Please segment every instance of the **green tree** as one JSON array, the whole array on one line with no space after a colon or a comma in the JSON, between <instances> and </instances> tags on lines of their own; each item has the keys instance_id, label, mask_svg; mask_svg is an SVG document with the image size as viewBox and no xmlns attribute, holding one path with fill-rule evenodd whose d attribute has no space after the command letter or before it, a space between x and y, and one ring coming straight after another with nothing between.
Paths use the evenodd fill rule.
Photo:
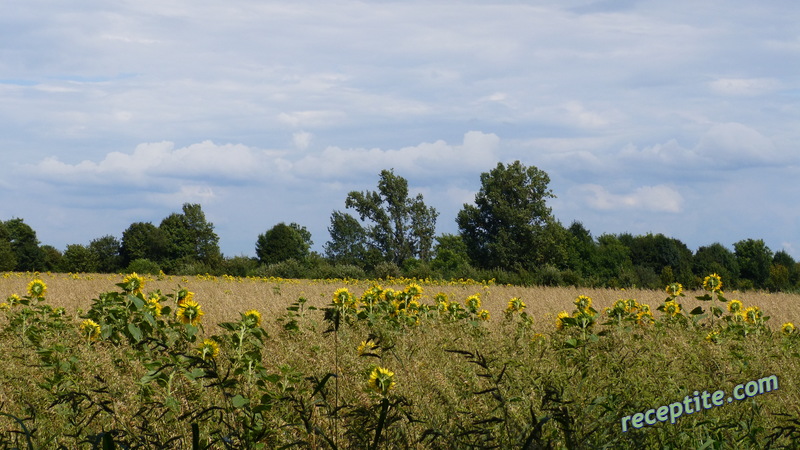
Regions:
<instances>
[{"instance_id":1,"label":"green tree","mask_svg":"<svg viewBox=\"0 0 800 450\"><path fill-rule=\"evenodd\" d=\"M763 240L746 239L734 243L734 250L740 269L740 274L742 278L751 280L755 288L765 288L770 275L770 268L772 264L773 254L771 250L767 247Z\"/></svg>"},{"instance_id":2,"label":"green tree","mask_svg":"<svg viewBox=\"0 0 800 450\"><path fill-rule=\"evenodd\" d=\"M710 274L716 273L722 277L723 282L727 286L737 286L740 273L739 264L734 253L720 243L714 243L710 245L698 248L693 257L693 271L696 276L701 279Z\"/></svg>"},{"instance_id":3,"label":"green tree","mask_svg":"<svg viewBox=\"0 0 800 450\"><path fill-rule=\"evenodd\" d=\"M81 272L88 273L97 272L98 268L98 262L96 254L87 246L79 244L69 244L66 248L63 254L61 262L61 271L76 273Z\"/></svg>"},{"instance_id":4,"label":"green tree","mask_svg":"<svg viewBox=\"0 0 800 450\"><path fill-rule=\"evenodd\" d=\"M345 201L346 207L355 209L361 220L369 223L364 229L368 247L378 249L385 260L401 266L406 259L415 257L425 261L429 260L434 237L436 219L439 215L434 208L425 206L422 194L409 198L407 180L394 174L393 170L382 170L378 184L378 191L350 192Z\"/></svg>"},{"instance_id":5,"label":"green tree","mask_svg":"<svg viewBox=\"0 0 800 450\"><path fill-rule=\"evenodd\" d=\"M121 258L121 243L115 236L108 235L92 240L89 245L89 249L94 255L96 262L98 271L106 273L115 273L122 269Z\"/></svg>"},{"instance_id":6,"label":"green tree","mask_svg":"<svg viewBox=\"0 0 800 450\"><path fill-rule=\"evenodd\" d=\"M649 233L645 235L633 236L629 234L623 234L619 236L620 241L631 249L631 260L634 266L648 271L654 274L661 274L668 266L678 279L672 281L679 281L684 284L691 281L693 257L692 251L680 240L667 237L661 233L655 234Z\"/></svg>"},{"instance_id":7,"label":"green tree","mask_svg":"<svg viewBox=\"0 0 800 450\"><path fill-rule=\"evenodd\" d=\"M20 218L15 218L5 222L4 224L9 237L9 241L16 260L16 265L15 269L19 271L35 271L44 269L44 253L39 246L39 242L36 236L36 232Z\"/></svg>"},{"instance_id":8,"label":"green tree","mask_svg":"<svg viewBox=\"0 0 800 450\"><path fill-rule=\"evenodd\" d=\"M174 213L163 219L159 227L164 234L166 241L166 255L168 264L172 266L190 264L198 262L204 264L210 268L218 267L222 262L222 256L218 244L219 238L214 231L214 224L207 221L200 205L187 203L182 206L182 213Z\"/></svg>"},{"instance_id":9,"label":"green tree","mask_svg":"<svg viewBox=\"0 0 800 450\"><path fill-rule=\"evenodd\" d=\"M788 282L790 286L796 286L800 280L800 271L798 271L798 265L794 258L784 250L777 251L773 258L773 265L781 265L787 268L788 274Z\"/></svg>"},{"instance_id":10,"label":"green tree","mask_svg":"<svg viewBox=\"0 0 800 450\"><path fill-rule=\"evenodd\" d=\"M364 268L368 252L366 232L356 218L347 213L339 211L334 211L331 216L328 231L331 238L324 246L325 257L335 264L349 264Z\"/></svg>"},{"instance_id":11,"label":"green tree","mask_svg":"<svg viewBox=\"0 0 800 450\"><path fill-rule=\"evenodd\" d=\"M469 277L472 270L467 252L467 248L461 236L447 233L440 236L436 237L436 244L434 250L434 257L431 263L431 268L440 274L445 278Z\"/></svg>"},{"instance_id":12,"label":"green tree","mask_svg":"<svg viewBox=\"0 0 800 450\"><path fill-rule=\"evenodd\" d=\"M630 248L623 243L618 237L611 234L604 234L598 237L598 245L595 262L596 272L599 276L602 282L611 287L629 287L631 283L630 277L634 272L634 267L630 257Z\"/></svg>"},{"instance_id":13,"label":"green tree","mask_svg":"<svg viewBox=\"0 0 800 450\"><path fill-rule=\"evenodd\" d=\"M163 231L158 227L149 222L137 222L132 224L123 232L120 250L121 260L121 266L126 267L132 262L136 260L148 260L154 262L161 262L164 258L166 254L167 239Z\"/></svg>"},{"instance_id":14,"label":"green tree","mask_svg":"<svg viewBox=\"0 0 800 450\"><path fill-rule=\"evenodd\" d=\"M44 256L43 260L44 264L42 270L49 271L58 271L61 265L62 253L57 249L51 245L41 245L40 248Z\"/></svg>"},{"instance_id":15,"label":"green tree","mask_svg":"<svg viewBox=\"0 0 800 450\"><path fill-rule=\"evenodd\" d=\"M16 255L11 244L11 238L4 222L0 222L0 271L13 271L16 266Z\"/></svg>"},{"instance_id":16,"label":"green tree","mask_svg":"<svg viewBox=\"0 0 800 450\"><path fill-rule=\"evenodd\" d=\"M569 233L567 240L567 264L569 268L578 273L584 278L592 275L594 270L594 262L596 259L597 245L588 229L579 221L573 221L567 230Z\"/></svg>"},{"instance_id":17,"label":"green tree","mask_svg":"<svg viewBox=\"0 0 800 450\"><path fill-rule=\"evenodd\" d=\"M282 262L290 259L301 260L307 257L309 253L310 243L310 234L305 228L293 223L289 226L282 222L277 224L262 234L258 236L256 244L256 254L260 262L264 264L272 264Z\"/></svg>"},{"instance_id":18,"label":"green tree","mask_svg":"<svg viewBox=\"0 0 800 450\"><path fill-rule=\"evenodd\" d=\"M541 245L546 236L543 232L552 221L551 210L546 204L547 199L556 197L548 187L550 180L545 172L533 166L527 167L517 161L506 166L500 162L492 171L481 174L481 187L475 198L474 205L464 204L456 219L462 237L467 247L469 256L474 263L483 268L511 268L518 265L525 269L533 269L537 264L550 263L540 250Z\"/></svg>"}]
</instances>

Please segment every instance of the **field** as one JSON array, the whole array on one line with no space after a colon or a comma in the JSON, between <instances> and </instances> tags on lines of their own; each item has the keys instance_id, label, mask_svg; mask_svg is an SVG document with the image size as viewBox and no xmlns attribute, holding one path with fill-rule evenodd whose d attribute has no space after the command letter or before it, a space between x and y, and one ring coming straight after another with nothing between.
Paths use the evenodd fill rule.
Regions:
<instances>
[{"instance_id":1,"label":"field","mask_svg":"<svg viewBox=\"0 0 800 450\"><path fill-rule=\"evenodd\" d=\"M753 292L699 292L519 287L488 283L411 280L370 281L211 277L126 277L122 275L4 273L0 279L0 299L10 297L0 308L0 340L6 361L0 370L0 443L3 448L100 448L113 442L123 448L479 448L796 448L800 443L800 334L783 323L800 323L800 295ZM742 397L718 403L709 395L717 391ZM741 300L741 311L730 311L734 299Z\"/></svg>"}]
</instances>

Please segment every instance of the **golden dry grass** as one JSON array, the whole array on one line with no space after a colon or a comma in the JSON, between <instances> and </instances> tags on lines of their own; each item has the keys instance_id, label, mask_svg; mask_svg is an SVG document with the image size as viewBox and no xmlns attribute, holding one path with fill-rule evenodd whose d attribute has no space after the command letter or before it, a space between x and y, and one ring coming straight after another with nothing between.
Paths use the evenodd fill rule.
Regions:
<instances>
[{"instance_id":1,"label":"golden dry grass","mask_svg":"<svg viewBox=\"0 0 800 450\"><path fill-rule=\"evenodd\" d=\"M195 293L195 299L202 304L208 324L239 319L239 313L251 309L258 309L266 318L280 316L288 306L300 297L306 298L309 306L323 307L329 304L333 292L340 287L346 287L358 297L375 281L339 280L300 280L273 278L254 278L199 276L147 276L144 292L160 289L164 294L173 293L182 286ZM555 315L562 310L571 311L575 308L572 302L578 295L587 295L593 299L593 306L599 311L622 298L635 298L641 303L649 304L654 311L668 296L661 290L558 287L526 287L465 282L434 282L421 282L425 295L424 300L430 304L435 293L443 292L452 300L462 301L467 297L477 293L481 294L482 307L488 310L495 319L500 317L510 298L519 297L526 303L528 312L535 319L536 327L552 325ZM38 276L48 285L47 297L49 304L65 307L70 315L88 309L99 293L118 289L115 285L125 277L119 274L66 274L5 272L0 277L0 300L14 293L24 295L31 280ZM745 306L758 306L770 319L769 324L774 330L786 322L800 323L800 295L757 291L747 292L725 292L726 299L740 299ZM686 313L698 305L708 309L709 303L696 300L695 296L704 293L687 291L680 301ZM405 288L403 284L382 283L382 287Z\"/></svg>"}]
</instances>

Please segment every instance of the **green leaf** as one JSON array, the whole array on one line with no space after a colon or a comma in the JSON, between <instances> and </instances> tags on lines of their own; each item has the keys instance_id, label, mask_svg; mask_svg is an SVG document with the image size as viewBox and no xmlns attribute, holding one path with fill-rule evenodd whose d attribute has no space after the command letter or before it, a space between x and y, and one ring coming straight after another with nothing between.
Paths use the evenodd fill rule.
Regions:
<instances>
[{"instance_id":1,"label":"green leaf","mask_svg":"<svg viewBox=\"0 0 800 450\"><path fill-rule=\"evenodd\" d=\"M701 314L705 313L704 312L703 308L699 306L695 308L688 314L692 315L696 315Z\"/></svg>"},{"instance_id":2,"label":"green leaf","mask_svg":"<svg viewBox=\"0 0 800 450\"><path fill-rule=\"evenodd\" d=\"M130 333L131 337L136 341L134 342L140 342L142 339L142 333L139 327L132 323L129 323L127 328Z\"/></svg>"},{"instance_id":3,"label":"green leaf","mask_svg":"<svg viewBox=\"0 0 800 450\"><path fill-rule=\"evenodd\" d=\"M709 294L705 294L701 296L697 296L696 299L703 301L708 301L712 300L712 298Z\"/></svg>"},{"instance_id":4,"label":"green leaf","mask_svg":"<svg viewBox=\"0 0 800 450\"><path fill-rule=\"evenodd\" d=\"M250 401L246 398L242 396L238 394L232 398L231 401L232 405L236 408L241 408L246 405L248 405Z\"/></svg>"}]
</instances>

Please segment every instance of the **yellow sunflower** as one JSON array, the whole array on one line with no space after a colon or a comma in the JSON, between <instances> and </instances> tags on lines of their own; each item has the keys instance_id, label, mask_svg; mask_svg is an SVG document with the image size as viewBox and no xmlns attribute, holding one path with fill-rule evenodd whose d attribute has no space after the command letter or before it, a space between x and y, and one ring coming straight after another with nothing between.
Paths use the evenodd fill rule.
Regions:
<instances>
[{"instance_id":1,"label":"yellow sunflower","mask_svg":"<svg viewBox=\"0 0 800 450\"><path fill-rule=\"evenodd\" d=\"M387 369L380 367L376 367L369 376L368 385L371 389L377 393L385 396L388 392L395 384L394 377L394 373Z\"/></svg>"},{"instance_id":2,"label":"yellow sunflower","mask_svg":"<svg viewBox=\"0 0 800 450\"><path fill-rule=\"evenodd\" d=\"M514 297L509 300L505 312L508 314L518 313L523 311L526 307L526 304L518 297Z\"/></svg>"},{"instance_id":3,"label":"yellow sunflower","mask_svg":"<svg viewBox=\"0 0 800 450\"><path fill-rule=\"evenodd\" d=\"M480 320L487 321L490 319L490 314L488 310L484 309L481 309L477 314L477 315Z\"/></svg>"},{"instance_id":4,"label":"yellow sunflower","mask_svg":"<svg viewBox=\"0 0 800 450\"><path fill-rule=\"evenodd\" d=\"M245 312L243 318L245 322L249 328L258 327L261 325L261 314L258 310L252 309Z\"/></svg>"},{"instance_id":5,"label":"yellow sunflower","mask_svg":"<svg viewBox=\"0 0 800 450\"><path fill-rule=\"evenodd\" d=\"M193 300L194 293L187 290L187 289L184 288L179 290L177 295L176 298L177 298L176 302L178 306L182 305L184 302Z\"/></svg>"},{"instance_id":6,"label":"yellow sunflower","mask_svg":"<svg viewBox=\"0 0 800 450\"><path fill-rule=\"evenodd\" d=\"M564 322L561 320L570 317L569 313L565 311L562 311L558 313L556 321L556 328L561 331L564 327Z\"/></svg>"},{"instance_id":7,"label":"yellow sunflower","mask_svg":"<svg viewBox=\"0 0 800 450\"><path fill-rule=\"evenodd\" d=\"M727 307L728 311L732 314L734 314L738 313L743 310L743 306L741 301L736 299L734 299L729 302L728 303Z\"/></svg>"},{"instance_id":8,"label":"yellow sunflower","mask_svg":"<svg viewBox=\"0 0 800 450\"><path fill-rule=\"evenodd\" d=\"M186 324L196 325L200 322L203 315L205 314L198 303L192 300L187 300L180 304L176 312L176 316L181 323Z\"/></svg>"},{"instance_id":9,"label":"yellow sunflower","mask_svg":"<svg viewBox=\"0 0 800 450\"><path fill-rule=\"evenodd\" d=\"M677 302L673 301L667 301L664 305L664 312L669 315L673 317L677 316L681 312L681 308L679 304Z\"/></svg>"},{"instance_id":10,"label":"yellow sunflower","mask_svg":"<svg viewBox=\"0 0 800 450\"><path fill-rule=\"evenodd\" d=\"M480 294L474 294L466 299L465 304L467 308L473 313L477 312L481 305Z\"/></svg>"},{"instance_id":11,"label":"yellow sunflower","mask_svg":"<svg viewBox=\"0 0 800 450\"><path fill-rule=\"evenodd\" d=\"M145 283L142 277L141 277L134 272L125 277L122 282L122 287L125 292L131 293L135 295L141 293Z\"/></svg>"},{"instance_id":12,"label":"yellow sunflower","mask_svg":"<svg viewBox=\"0 0 800 450\"><path fill-rule=\"evenodd\" d=\"M795 332L795 327L793 323L789 322L782 324L781 330L784 335L790 335Z\"/></svg>"},{"instance_id":13,"label":"yellow sunflower","mask_svg":"<svg viewBox=\"0 0 800 450\"><path fill-rule=\"evenodd\" d=\"M574 303L577 308L581 311L585 311L586 310L592 306L592 299L589 297L584 295L580 295L575 299Z\"/></svg>"},{"instance_id":14,"label":"yellow sunflower","mask_svg":"<svg viewBox=\"0 0 800 450\"><path fill-rule=\"evenodd\" d=\"M80 329L81 335L85 337L88 340L94 341L98 340L101 334L101 328L99 324L90 319L85 319L80 325Z\"/></svg>"},{"instance_id":15,"label":"yellow sunflower","mask_svg":"<svg viewBox=\"0 0 800 450\"><path fill-rule=\"evenodd\" d=\"M703 288L708 291L713 292L719 292L722 288L722 282L721 278L718 274L714 273L705 277L703 283Z\"/></svg>"},{"instance_id":16,"label":"yellow sunflower","mask_svg":"<svg viewBox=\"0 0 800 450\"><path fill-rule=\"evenodd\" d=\"M203 360L205 361L216 358L219 352L219 346L214 340L210 339L206 339L201 343L199 344L197 350Z\"/></svg>"},{"instance_id":17,"label":"yellow sunflower","mask_svg":"<svg viewBox=\"0 0 800 450\"><path fill-rule=\"evenodd\" d=\"M44 298L47 288L46 284L40 279L35 279L29 283L27 288L28 296L32 298Z\"/></svg>"},{"instance_id":18,"label":"yellow sunflower","mask_svg":"<svg viewBox=\"0 0 800 450\"><path fill-rule=\"evenodd\" d=\"M680 296L683 290L683 286L680 283L674 282L666 286L666 293L672 297L676 297Z\"/></svg>"}]
</instances>

